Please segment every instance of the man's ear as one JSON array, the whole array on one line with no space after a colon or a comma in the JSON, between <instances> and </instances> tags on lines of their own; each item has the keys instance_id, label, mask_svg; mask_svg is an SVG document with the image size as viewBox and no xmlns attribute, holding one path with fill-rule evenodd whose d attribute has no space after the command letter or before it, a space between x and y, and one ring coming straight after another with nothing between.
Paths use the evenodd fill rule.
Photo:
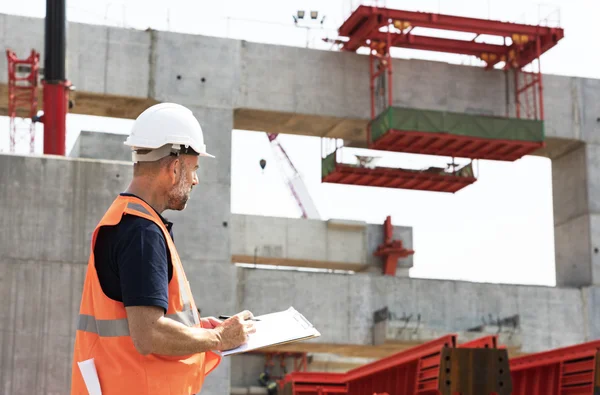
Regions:
<instances>
[{"instance_id":1,"label":"man's ear","mask_svg":"<svg viewBox=\"0 0 600 395\"><path fill-rule=\"evenodd\" d=\"M171 161L170 162L168 167L169 173L172 177L172 180L173 184L177 183L182 175L181 166L181 157L177 157Z\"/></svg>"}]
</instances>

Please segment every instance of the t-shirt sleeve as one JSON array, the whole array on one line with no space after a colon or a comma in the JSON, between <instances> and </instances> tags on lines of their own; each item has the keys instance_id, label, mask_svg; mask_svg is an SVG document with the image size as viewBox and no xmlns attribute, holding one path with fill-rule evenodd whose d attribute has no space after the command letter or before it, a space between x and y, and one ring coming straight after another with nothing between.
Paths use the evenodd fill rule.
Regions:
<instances>
[{"instance_id":1,"label":"t-shirt sleeve","mask_svg":"<svg viewBox=\"0 0 600 395\"><path fill-rule=\"evenodd\" d=\"M131 232L127 240L119 244L116 253L116 259L119 271L122 299L125 306L160 306L166 311L168 307L168 261L165 238L159 227L153 223L136 226Z\"/></svg>"}]
</instances>

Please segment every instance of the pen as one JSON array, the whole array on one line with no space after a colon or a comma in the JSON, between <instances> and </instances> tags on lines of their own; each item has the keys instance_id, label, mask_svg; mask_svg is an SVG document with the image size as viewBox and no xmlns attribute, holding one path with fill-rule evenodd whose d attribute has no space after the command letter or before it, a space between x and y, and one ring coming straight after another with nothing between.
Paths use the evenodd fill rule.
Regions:
<instances>
[{"instance_id":1,"label":"pen","mask_svg":"<svg viewBox=\"0 0 600 395\"><path fill-rule=\"evenodd\" d=\"M230 316L220 315L218 318L221 319L228 319L232 317ZM256 321L260 321L260 320L256 318L252 318L249 320Z\"/></svg>"}]
</instances>

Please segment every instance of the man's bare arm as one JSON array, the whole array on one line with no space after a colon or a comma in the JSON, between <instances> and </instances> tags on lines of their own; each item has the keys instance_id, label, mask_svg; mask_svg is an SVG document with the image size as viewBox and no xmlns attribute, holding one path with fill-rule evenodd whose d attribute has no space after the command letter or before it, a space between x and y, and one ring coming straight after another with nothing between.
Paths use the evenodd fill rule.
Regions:
<instances>
[{"instance_id":1,"label":"man's bare arm","mask_svg":"<svg viewBox=\"0 0 600 395\"><path fill-rule=\"evenodd\" d=\"M164 311L161 307L145 306L126 307L130 332L135 347L142 355L155 354L177 356L216 350L224 350L236 347L246 342L248 333L255 331L251 322L243 321L252 316L250 312L243 312L226 321L220 326L213 329L197 328L191 328L171 319L164 317Z\"/></svg>"}]
</instances>

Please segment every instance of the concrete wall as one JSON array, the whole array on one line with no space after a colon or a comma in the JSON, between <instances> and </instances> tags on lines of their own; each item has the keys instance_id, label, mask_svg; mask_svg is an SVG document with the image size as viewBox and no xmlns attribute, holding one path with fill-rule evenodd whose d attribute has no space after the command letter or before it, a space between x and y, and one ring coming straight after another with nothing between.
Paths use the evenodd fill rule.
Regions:
<instances>
[{"instance_id":1,"label":"concrete wall","mask_svg":"<svg viewBox=\"0 0 600 395\"><path fill-rule=\"evenodd\" d=\"M101 159L131 162L131 149L123 144L127 136L122 134L104 133L88 131L81 131L71 150L67 155L71 157L94 159Z\"/></svg>"},{"instance_id":2,"label":"concrete wall","mask_svg":"<svg viewBox=\"0 0 600 395\"><path fill-rule=\"evenodd\" d=\"M600 205L597 200L600 195L600 145L594 144L581 144L575 149L552 161L552 171L555 235L557 285L576 286L596 285L600 284Z\"/></svg>"},{"instance_id":3,"label":"concrete wall","mask_svg":"<svg viewBox=\"0 0 600 395\"><path fill-rule=\"evenodd\" d=\"M70 365L74 332L89 249L91 231L115 195L124 188L128 175L129 166L121 163L59 158L29 158L17 156L0 155L0 218L0 298L3 302L0 308L0 392L8 394L54 394L65 393L70 383Z\"/></svg>"},{"instance_id":4,"label":"concrete wall","mask_svg":"<svg viewBox=\"0 0 600 395\"><path fill-rule=\"evenodd\" d=\"M293 306L304 314L321 332L323 336L311 342L346 344L372 344L373 313L386 305L397 315L419 315L429 328L439 328L448 332L461 331L480 325L482 318L492 315L502 317L520 314L523 352L534 352L585 341L587 329L590 301L583 303L582 292L578 289L486 284L463 282L383 277L369 274L353 275L339 275L316 273L297 273L291 274L275 271L244 269L238 287L240 303L237 308L247 308L258 314L274 310L281 310ZM591 308L596 314L599 306L595 305ZM597 296L594 288L593 297Z\"/></svg>"},{"instance_id":5,"label":"concrete wall","mask_svg":"<svg viewBox=\"0 0 600 395\"><path fill-rule=\"evenodd\" d=\"M382 259L372 254L384 240L382 225L369 225L364 222L331 220L327 221L240 215L232 215L232 238L231 253L240 263L269 263L277 265L319 267L359 271L367 270L381 273ZM406 248L412 248L412 227L395 227L394 236L402 240ZM407 269L413 266L413 256L398 261L399 268Z\"/></svg>"}]
</instances>

